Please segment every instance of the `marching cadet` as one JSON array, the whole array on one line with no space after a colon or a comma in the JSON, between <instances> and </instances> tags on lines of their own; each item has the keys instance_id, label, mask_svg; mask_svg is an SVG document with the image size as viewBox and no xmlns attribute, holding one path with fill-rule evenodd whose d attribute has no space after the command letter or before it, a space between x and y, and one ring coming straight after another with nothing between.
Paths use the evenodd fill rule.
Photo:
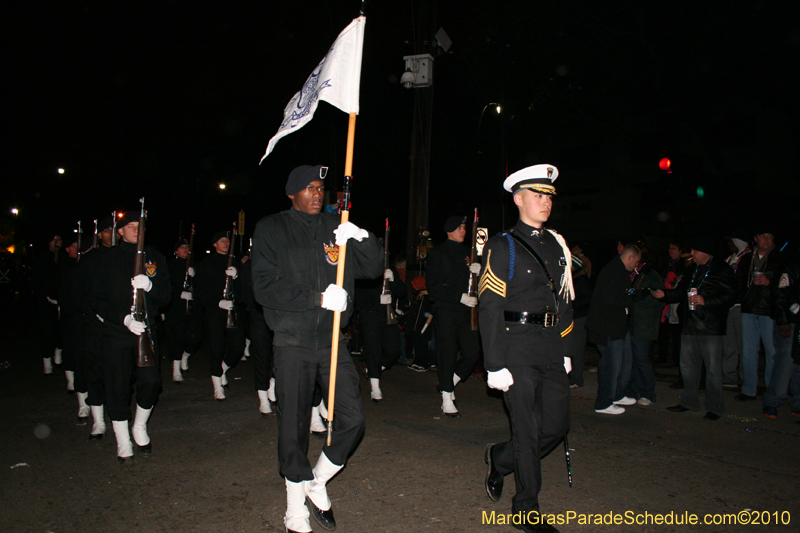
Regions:
<instances>
[{"instance_id":1,"label":"marching cadet","mask_svg":"<svg viewBox=\"0 0 800 533\"><path fill-rule=\"evenodd\" d=\"M188 371L188 358L199 349L202 339L202 314L200 309L189 308L189 302L193 302L193 290L184 290L184 286L187 276L191 279L196 274L193 267L186 268L186 263L190 253L189 243L184 237L177 241L173 247L174 258L168 262L168 266L172 291L172 297L169 305L165 310L164 330L167 342L169 358L172 362L172 380L176 383L183 382L182 370Z\"/></svg>"},{"instance_id":2,"label":"marching cadet","mask_svg":"<svg viewBox=\"0 0 800 533\"><path fill-rule=\"evenodd\" d=\"M252 283L252 261L247 261L242 266L242 299L248 311L249 326L248 330L251 341L249 348L249 352L252 357L253 363L255 388L259 399L259 410L262 415L269 415L273 413L271 404L276 403L275 388L275 381L272 377L273 361L273 334L267 325L264 316L263 308L254 298Z\"/></svg>"},{"instance_id":3,"label":"marching cadet","mask_svg":"<svg viewBox=\"0 0 800 533\"><path fill-rule=\"evenodd\" d=\"M79 272L81 267L78 262L78 233L71 233L65 241L64 246L67 256L63 262L60 274L60 286L58 299L61 312L61 318L60 323L63 342L63 365L67 379L67 391L71 394L77 393L79 407L78 412L79 422L85 424L90 414L90 409L86 402L88 395L86 373L85 330L83 313L79 304L80 295Z\"/></svg>"},{"instance_id":4,"label":"marching cadet","mask_svg":"<svg viewBox=\"0 0 800 533\"><path fill-rule=\"evenodd\" d=\"M59 342L59 328L58 324L59 314L58 304L59 258L63 261L63 256L60 250L62 242L60 234L56 232L50 232L47 237L48 247L46 251L38 253L32 269L32 287L37 310L37 334L40 344L40 353L43 360L44 375L51 375L53 370L53 357L55 356L57 365L61 363L61 350L58 346Z\"/></svg>"},{"instance_id":5,"label":"marching cadet","mask_svg":"<svg viewBox=\"0 0 800 533\"><path fill-rule=\"evenodd\" d=\"M132 277L137 253L140 212L132 210L123 216L116 230L121 240L120 244L99 258L95 277L92 281L92 308L103 322L103 358L106 405L116 437L118 461L125 466L134 463L129 422L131 418L130 403L132 396L132 382L136 392L136 410L132 431L138 454L142 457L149 457L153 451L146 425L162 388L158 364L147 367L136 367L138 336L150 334L156 362L160 360L158 344L154 328L149 327L149 323L136 320L131 310L133 290L138 289L145 291L147 317L157 317L158 308L169 304L171 290L166 260L162 254L149 245L144 246L145 273Z\"/></svg>"},{"instance_id":6,"label":"marching cadet","mask_svg":"<svg viewBox=\"0 0 800 533\"><path fill-rule=\"evenodd\" d=\"M345 328L353 311L351 299L355 278L377 278L383 270L381 245L375 236L349 222L341 224L337 216L321 212L327 167L303 165L290 172L285 191L292 203L291 209L263 219L257 223L253 239L253 290L256 301L263 306L267 323L274 334L274 364L279 414L278 452L281 476L285 479L288 507L283 521L288 532L311 532L309 512L324 529L333 530L336 525L326 484L345 464L364 432L364 418L359 389L359 377L344 338L339 340L332 443L325 446L313 470L307 457L310 420L315 384L320 384L323 394L328 397L334 312L341 312L341 326ZM335 285L340 247L346 243L347 249L343 287Z\"/></svg>"},{"instance_id":7,"label":"marching cadet","mask_svg":"<svg viewBox=\"0 0 800 533\"><path fill-rule=\"evenodd\" d=\"M226 372L240 361L244 353L245 339L243 326L237 323L235 328L228 328L226 324L229 309L237 313L243 305L240 301L223 299L227 276L232 278L234 294L241 294L241 286L236 266L227 266L229 252L231 245L230 232L220 231L214 234L211 244L216 251L198 265L195 281L194 297L204 308L211 350L211 375L215 400L222 401L226 399L224 387L228 386Z\"/></svg>"},{"instance_id":8,"label":"marching cadet","mask_svg":"<svg viewBox=\"0 0 800 533\"><path fill-rule=\"evenodd\" d=\"M434 320L436 340L437 371L439 380L438 387L442 397L442 410L447 418L456 418L460 416L454 402L454 390L456 385L470 376L477 365L480 355L480 344L479 333L471 329L471 309L477 305L478 299L468 294L470 273L480 273L480 263L469 264L470 248L464 242L466 234L465 217L451 216L446 221L443 228L448 237L447 241L435 247L428 256L427 267L427 286L430 297L435 306ZM460 361L458 357L459 349L461 354Z\"/></svg>"},{"instance_id":9,"label":"marching cadet","mask_svg":"<svg viewBox=\"0 0 800 533\"><path fill-rule=\"evenodd\" d=\"M106 400L103 355L103 324L92 307L91 293L94 281L99 277L98 266L102 257L112 251L113 221L111 217L98 220L97 230L98 234L98 246L89 253L85 254L79 263L78 282L79 291L76 300L82 314L84 324L87 391L88 395L86 400L91 412L93 423L89 438L91 440L101 439L104 435L106 430L104 406Z\"/></svg>"},{"instance_id":10,"label":"marching cadet","mask_svg":"<svg viewBox=\"0 0 800 533\"><path fill-rule=\"evenodd\" d=\"M565 436L569 428L569 359L565 357L566 347L565 338L573 328L571 301L574 297L570 268L571 254L563 238L553 230L545 227L553 206L552 197L556 192L553 183L559 174L556 167L544 164L525 168L509 176L503 183L519 210L519 220L513 228L489 239L484 252L485 259L479 286L480 309L479 320L489 387L503 391L513 430L511 440L500 444L488 444L484 455L488 466L485 488L491 501L498 501L502 493L504 476L514 471L516 486L512 507L512 513L521 513L522 523L514 526L524 531L556 531L550 524L535 521L539 508L538 495L541 484L541 461Z\"/></svg>"}]
</instances>

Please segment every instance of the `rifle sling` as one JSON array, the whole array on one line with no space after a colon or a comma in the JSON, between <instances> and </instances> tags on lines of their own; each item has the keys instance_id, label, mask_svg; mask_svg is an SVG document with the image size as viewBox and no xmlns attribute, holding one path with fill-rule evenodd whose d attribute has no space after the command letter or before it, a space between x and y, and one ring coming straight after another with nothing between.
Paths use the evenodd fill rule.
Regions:
<instances>
[{"instance_id":1,"label":"rifle sling","mask_svg":"<svg viewBox=\"0 0 800 533\"><path fill-rule=\"evenodd\" d=\"M544 262L541 258L531 246L514 233L509 232L509 235L527 251L537 262L542 268L548 280L548 285L553 294L555 303L556 311L558 311L558 297L555 288L555 282L549 272Z\"/></svg>"}]
</instances>

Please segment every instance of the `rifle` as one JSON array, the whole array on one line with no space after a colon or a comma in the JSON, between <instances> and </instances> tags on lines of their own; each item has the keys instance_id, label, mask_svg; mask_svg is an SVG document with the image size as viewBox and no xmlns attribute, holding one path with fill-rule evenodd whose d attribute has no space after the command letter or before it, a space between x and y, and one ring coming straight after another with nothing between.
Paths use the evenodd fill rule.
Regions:
<instances>
[{"instance_id":1,"label":"rifle","mask_svg":"<svg viewBox=\"0 0 800 533\"><path fill-rule=\"evenodd\" d=\"M192 287L191 276L188 274L191 267L193 255L193 244L195 233L195 224L193 223L191 228L191 232L189 246L189 253L186 260L186 270L183 285L183 291L192 291ZM193 300L186 300L186 315L192 314L193 310Z\"/></svg>"},{"instance_id":2,"label":"rifle","mask_svg":"<svg viewBox=\"0 0 800 533\"><path fill-rule=\"evenodd\" d=\"M80 260L82 254L81 249L81 240L82 234L81 223L79 220L77 223L78 225L77 234L77 253L76 262L77 264Z\"/></svg>"},{"instance_id":3,"label":"rifle","mask_svg":"<svg viewBox=\"0 0 800 533\"><path fill-rule=\"evenodd\" d=\"M389 219L387 218L385 222L384 251L384 271L390 268L389 251L389 240L390 232ZM387 325L394 325L398 323L397 317L393 307L392 302L385 304L386 312ZM387 279L384 277L381 294L382 296L391 295Z\"/></svg>"},{"instance_id":4,"label":"rifle","mask_svg":"<svg viewBox=\"0 0 800 533\"><path fill-rule=\"evenodd\" d=\"M134 320L145 323L145 333L138 336L137 367L149 367L155 365L154 350L149 326L147 324L147 313L144 301L145 295L144 289L133 289L133 297L131 310ZM133 276L143 274L145 270L144 244L146 213L144 209L144 198L140 199L141 206L135 262Z\"/></svg>"},{"instance_id":5,"label":"rifle","mask_svg":"<svg viewBox=\"0 0 800 533\"><path fill-rule=\"evenodd\" d=\"M97 241L98 239L98 221L96 218L94 221L95 226L93 238L92 243L92 247L90 248L94 249L98 247Z\"/></svg>"},{"instance_id":6,"label":"rifle","mask_svg":"<svg viewBox=\"0 0 800 533\"><path fill-rule=\"evenodd\" d=\"M477 246L478 214L477 206L474 210L474 216L471 235L471 241L470 264L477 262ZM468 291L469 296L474 297L478 297L478 275L470 272ZM471 309L471 330L476 331L479 329L478 314L477 306Z\"/></svg>"},{"instance_id":7,"label":"rifle","mask_svg":"<svg viewBox=\"0 0 800 533\"><path fill-rule=\"evenodd\" d=\"M235 299L232 283L234 279L226 274L226 279L223 294L223 300L234 301ZM237 223L233 222L233 229L230 241L229 251L226 270L232 266L234 256L233 253L233 245L237 231ZM237 317L235 308L227 310L226 329L233 329L237 328Z\"/></svg>"},{"instance_id":8,"label":"rifle","mask_svg":"<svg viewBox=\"0 0 800 533\"><path fill-rule=\"evenodd\" d=\"M117 212L113 210L112 215L112 238L111 245L112 249L115 245L116 247L117 239L116 227L117 217Z\"/></svg>"}]
</instances>

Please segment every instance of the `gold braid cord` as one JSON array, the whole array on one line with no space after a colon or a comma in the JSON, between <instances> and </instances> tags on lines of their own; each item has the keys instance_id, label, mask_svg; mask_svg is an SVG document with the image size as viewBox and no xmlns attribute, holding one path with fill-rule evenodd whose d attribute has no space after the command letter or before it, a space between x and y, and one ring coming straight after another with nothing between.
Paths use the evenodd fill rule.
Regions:
<instances>
[{"instance_id":1,"label":"gold braid cord","mask_svg":"<svg viewBox=\"0 0 800 533\"><path fill-rule=\"evenodd\" d=\"M572 255L564 238L555 231L551 229L547 229L556 239L561 247L565 257L566 263L564 274L561 281L561 287L559 293L563 297L565 302L568 303L575 298L575 294L573 285L571 269L572 259Z\"/></svg>"},{"instance_id":2,"label":"gold braid cord","mask_svg":"<svg viewBox=\"0 0 800 533\"><path fill-rule=\"evenodd\" d=\"M487 258L486 268L481 278L479 285L479 297L487 289L488 289L505 299L506 296L506 289L507 285L506 282L497 277L492 270L490 265L491 253L490 249Z\"/></svg>"}]
</instances>

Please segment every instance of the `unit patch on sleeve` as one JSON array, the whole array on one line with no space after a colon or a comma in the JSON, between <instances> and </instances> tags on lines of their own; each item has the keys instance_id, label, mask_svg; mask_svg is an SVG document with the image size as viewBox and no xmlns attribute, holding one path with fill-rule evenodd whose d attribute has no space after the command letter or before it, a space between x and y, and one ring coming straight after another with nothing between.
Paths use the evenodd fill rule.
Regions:
<instances>
[{"instance_id":1,"label":"unit patch on sleeve","mask_svg":"<svg viewBox=\"0 0 800 533\"><path fill-rule=\"evenodd\" d=\"M156 275L157 271L157 266L155 262L153 261L147 261L145 264L145 273L146 273L148 277L153 277Z\"/></svg>"},{"instance_id":2,"label":"unit patch on sleeve","mask_svg":"<svg viewBox=\"0 0 800 533\"><path fill-rule=\"evenodd\" d=\"M490 262L491 258L491 250L489 250L486 268L481 278L479 285L479 297L487 289L488 289L504 298L506 297L506 289L507 285L506 282L497 277L492 270Z\"/></svg>"},{"instance_id":3,"label":"unit patch on sleeve","mask_svg":"<svg viewBox=\"0 0 800 533\"><path fill-rule=\"evenodd\" d=\"M328 244L323 244L326 256L326 260L329 264L334 265L338 265L339 251L339 246L331 242Z\"/></svg>"}]
</instances>

